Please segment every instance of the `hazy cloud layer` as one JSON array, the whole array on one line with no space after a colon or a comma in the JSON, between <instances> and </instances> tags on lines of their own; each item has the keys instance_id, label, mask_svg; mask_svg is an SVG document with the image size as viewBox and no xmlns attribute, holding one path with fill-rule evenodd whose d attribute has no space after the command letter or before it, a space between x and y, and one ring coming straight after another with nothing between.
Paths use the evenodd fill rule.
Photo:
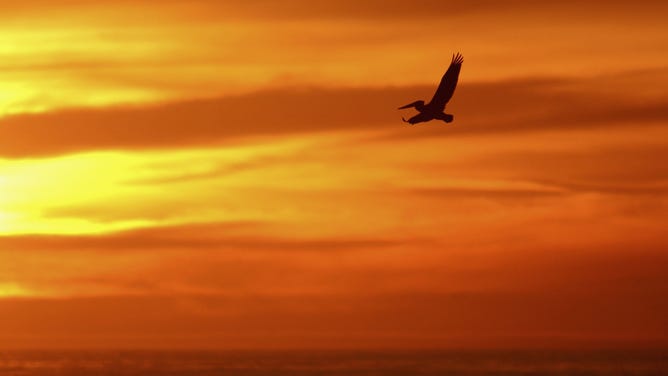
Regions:
<instances>
[{"instance_id":1,"label":"hazy cloud layer","mask_svg":"<svg viewBox=\"0 0 668 376\"><path fill-rule=\"evenodd\" d=\"M37 340L30 335L39 332L42 346L57 346L65 335L71 345L113 346L117 341L151 346L186 347L194 345L216 347L290 347L307 344L315 347L350 346L352 338L357 346L376 346L390 342L399 347L425 346L538 345L557 346L574 343L630 345L665 341L667 306L663 297L667 292L660 269L667 266L665 256L654 254L640 258L600 256L587 261L580 260L541 266L528 275L529 265L517 269L530 284L543 284L546 278L541 272L553 277L556 271L569 273L571 284L560 284L534 291L511 291L501 290L445 292L369 293L362 287L344 294L303 294L274 296L270 294L212 295L153 295L62 299L4 299L0 301L0 339L32 344Z\"/></svg>"},{"instance_id":2,"label":"hazy cloud layer","mask_svg":"<svg viewBox=\"0 0 668 376\"><path fill-rule=\"evenodd\" d=\"M103 149L172 148L214 144L250 136L321 132L325 131L370 129L394 133L399 137L426 136L446 136L475 133L580 129L594 127L635 127L668 121L668 97L644 93L637 83L630 86L623 80L611 76L585 80L526 80L479 84L461 84L448 110L456 115L456 125L445 128L436 123L408 129L400 120L401 116L408 116L410 111L397 112L396 107L419 98L430 99L434 88L322 89L283 89L212 100L184 102L145 108L125 108L72 110L35 115L20 115L0 120L0 156L9 157L45 156ZM602 94L596 92L601 84L620 89ZM641 84L649 80L644 75Z\"/></svg>"},{"instance_id":3,"label":"hazy cloud layer","mask_svg":"<svg viewBox=\"0 0 668 376\"><path fill-rule=\"evenodd\" d=\"M181 0L170 0L164 2L166 6L201 9L209 13L209 17L244 19L274 19L335 18L379 19L444 18L473 13L489 13L518 11L551 12L577 9L581 12L596 13L626 10L632 13L647 14L650 9L658 11L666 8L665 2L657 0L639 0L632 5L625 1L617 0L608 2L605 7L601 7L599 2L593 0L577 1L543 1L539 3L528 0L514 0L506 1L502 4L492 0L454 1L420 0L409 2L397 0L369 0L359 1L349 0L333 2L324 0L309 1L299 0L289 0L278 3L268 0L260 0L249 2L236 0L223 2L208 0L185 1ZM3 11L8 12L14 11L22 13L34 8L91 7L100 6L100 4L82 0L49 2L41 0L30 0L23 5L17 4L3 6ZM146 1L134 1L122 0L112 4L141 7L151 3Z\"/></svg>"},{"instance_id":4,"label":"hazy cloud layer","mask_svg":"<svg viewBox=\"0 0 668 376\"><path fill-rule=\"evenodd\" d=\"M103 235L56 236L44 235L0 236L0 250L23 251L136 251L179 250L246 251L261 250L268 251L334 251L376 249L401 245L402 241L395 240L342 238L324 239L299 239L295 237L271 237L263 234L262 227L244 223L234 224L216 224L155 227ZM256 228L254 235L242 235L250 228Z\"/></svg>"}]
</instances>

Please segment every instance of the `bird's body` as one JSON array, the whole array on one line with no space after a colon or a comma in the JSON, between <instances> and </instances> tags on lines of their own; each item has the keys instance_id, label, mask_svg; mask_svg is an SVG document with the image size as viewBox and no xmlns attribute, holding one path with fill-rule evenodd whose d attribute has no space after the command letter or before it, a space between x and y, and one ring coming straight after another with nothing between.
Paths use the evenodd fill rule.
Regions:
<instances>
[{"instance_id":1,"label":"bird's body","mask_svg":"<svg viewBox=\"0 0 668 376\"><path fill-rule=\"evenodd\" d=\"M417 123L429 121L435 119L444 121L447 123L453 122L454 115L444 113L445 107L448 102L454 93L463 61L463 57L459 54L454 55L450 66L443 76L438 88L431 101L425 105L424 101L420 100L398 108L401 109L413 107L420 113L406 120L401 118L406 122L412 125Z\"/></svg>"}]
</instances>

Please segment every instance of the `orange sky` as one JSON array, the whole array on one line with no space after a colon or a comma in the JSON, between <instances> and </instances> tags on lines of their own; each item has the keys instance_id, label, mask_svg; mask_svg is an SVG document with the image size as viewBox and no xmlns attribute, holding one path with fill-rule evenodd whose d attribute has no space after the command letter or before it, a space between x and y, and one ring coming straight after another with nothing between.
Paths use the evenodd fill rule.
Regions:
<instances>
[{"instance_id":1,"label":"orange sky","mask_svg":"<svg viewBox=\"0 0 668 376\"><path fill-rule=\"evenodd\" d=\"M224 1L167 1L159 7L148 1L29 1L0 8L0 347L176 347L180 348L361 347L641 346L668 343L668 239L664 233L668 216L668 30L665 25L668 3L662 1L475 1ZM465 57L458 88L448 108L456 122L406 127L396 107L420 98L429 100L453 53L459 50Z\"/></svg>"}]
</instances>

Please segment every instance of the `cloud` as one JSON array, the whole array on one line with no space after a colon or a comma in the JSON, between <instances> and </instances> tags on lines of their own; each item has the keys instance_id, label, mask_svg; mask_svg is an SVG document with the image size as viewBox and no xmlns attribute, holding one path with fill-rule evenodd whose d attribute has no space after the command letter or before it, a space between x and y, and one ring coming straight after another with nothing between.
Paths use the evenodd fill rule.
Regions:
<instances>
[{"instance_id":1,"label":"cloud","mask_svg":"<svg viewBox=\"0 0 668 376\"><path fill-rule=\"evenodd\" d=\"M581 149L556 151L552 150L519 150L508 152L497 152L472 158L470 162L488 170L504 171L509 176L520 176L524 179L575 191L627 194L658 194L665 192L668 179L668 167L658 161L668 158L666 147L660 143L652 142L642 144L628 143L624 145L597 147L586 150Z\"/></svg>"},{"instance_id":2,"label":"cloud","mask_svg":"<svg viewBox=\"0 0 668 376\"><path fill-rule=\"evenodd\" d=\"M518 200L522 201L531 199L556 197L565 193L565 192L555 187L551 187L546 185L545 189L515 188L494 188L490 189L468 188L439 187L421 188L411 189L410 192L425 197L439 197L456 200L457 199L476 198L487 199L496 201L505 200Z\"/></svg>"},{"instance_id":3,"label":"cloud","mask_svg":"<svg viewBox=\"0 0 668 376\"><path fill-rule=\"evenodd\" d=\"M665 340L666 325L664 317L668 309L656 289L653 299L639 300L632 294L597 293L588 289L580 292L563 293L544 291L540 293L487 292L437 293L414 293L370 295L358 294L342 295L256 296L167 296L109 297L66 299L13 299L0 301L0 339L4 341L19 339L34 346L55 347L65 344L98 347L134 344L138 346L183 348L296 347L350 347L353 341L357 346L410 347L456 347L460 345L512 347L522 345L574 346L589 341L610 344L626 344L651 340ZM65 335L67 341L59 341Z\"/></svg>"},{"instance_id":4,"label":"cloud","mask_svg":"<svg viewBox=\"0 0 668 376\"><path fill-rule=\"evenodd\" d=\"M318 19L332 19L397 20L435 18L444 18L473 13L488 13L509 12L518 10L527 11L560 11L571 10L576 7L579 11L588 13L626 10L630 13L644 13L649 8L659 11L665 8L665 3L657 0L641 0L630 6L628 2L619 0L609 2L606 7L601 8L599 3L593 0L573 2L549 0L538 3L530 0L509 0L504 2L502 6L494 0L481 0L462 2L431 0L419 0L408 2L397 0L369 0L361 1L347 0L334 2L319 0L315 1L295 0L287 0L278 4L272 1L260 0L249 2L237 0L222 2L211 0L186 1L182 0L170 0L164 2L163 7L179 9L201 9L200 19L206 16L217 19L271 20ZM111 5L143 8L154 4L147 1L132 1L124 0L112 2L97 2L93 4L84 0L56 1L31 0L20 4L2 5L2 12L10 14L16 12L23 14L45 9L80 8L92 8Z\"/></svg>"},{"instance_id":5,"label":"cloud","mask_svg":"<svg viewBox=\"0 0 668 376\"><path fill-rule=\"evenodd\" d=\"M141 251L164 250L210 250L214 251L233 250L248 251L252 250L285 251L336 251L374 249L391 247L401 245L403 241L393 240L354 238L301 239L294 237L278 237L262 234L262 224L241 222L237 223L200 224L146 228L101 235L30 235L0 236L0 249L12 251Z\"/></svg>"},{"instance_id":6,"label":"cloud","mask_svg":"<svg viewBox=\"0 0 668 376\"><path fill-rule=\"evenodd\" d=\"M240 173L256 169L266 168L273 165L283 163L293 163L299 161L299 157L292 155L283 155L275 156L268 156L260 157L250 160L234 163L219 163L214 165L206 171L201 172L183 173L169 173L159 177L132 179L127 181L127 183L141 185L164 184L184 182L190 182L198 180L205 180L218 178L221 176L229 176L236 173Z\"/></svg>"},{"instance_id":7,"label":"cloud","mask_svg":"<svg viewBox=\"0 0 668 376\"><path fill-rule=\"evenodd\" d=\"M221 144L254 136L368 129L392 133L396 138L446 136L488 133L611 127L636 127L646 124L655 124L668 120L668 98L649 94L628 95L623 90L632 90L610 76L584 80L517 80L493 83L461 83L449 109L456 117L455 125L447 128L426 126L407 128L399 120L402 114L395 107L418 98L429 98L434 90L430 87L390 88L278 89L232 97L168 104L150 107L125 107L101 109L75 109L50 113L13 116L0 120L0 156L12 158L45 156L103 149L132 149L171 148ZM596 89L605 82L609 94L597 94ZM643 84L653 78L638 74ZM620 87L615 92L610 87Z\"/></svg>"},{"instance_id":8,"label":"cloud","mask_svg":"<svg viewBox=\"0 0 668 376\"><path fill-rule=\"evenodd\" d=\"M15 157L44 156L99 149L132 149L178 147L215 144L231 139L257 135L270 135L305 132L320 132L335 129L354 129L392 122L397 114L388 110L388 103L398 103L407 91L398 89L338 90L304 90L267 91L244 96L179 103L147 108L128 108L73 110L43 114L14 116L0 120L0 156Z\"/></svg>"},{"instance_id":9,"label":"cloud","mask_svg":"<svg viewBox=\"0 0 668 376\"><path fill-rule=\"evenodd\" d=\"M605 12L611 8L617 11L624 9L631 13L643 13L645 7L659 11L665 8L665 3L655 0L640 0L641 6L629 6L627 2L621 0L611 1L605 9L601 9L600 4L593 0L582 1L574 4L567 2L550 0L539 3L528 0L508 0L501 6L495 0L481 0L462 2L431 0L419 0L408 2L397 0L367 0L363 1L347 0L334 2L324 1L287 0L279 4L268 0L260 0L252 2L238 1L221 2L209 0L187 1L175 0L171 4L181 4L186 3L201 7L211 13L209 17L222 19L275 20L316 19L320 20L327 19L394 20L418 20L447 18L470 14L510 12L514 10L546 12L571 11L576 6L579 11L588 13Z\"/></svg>"}]
</instances>

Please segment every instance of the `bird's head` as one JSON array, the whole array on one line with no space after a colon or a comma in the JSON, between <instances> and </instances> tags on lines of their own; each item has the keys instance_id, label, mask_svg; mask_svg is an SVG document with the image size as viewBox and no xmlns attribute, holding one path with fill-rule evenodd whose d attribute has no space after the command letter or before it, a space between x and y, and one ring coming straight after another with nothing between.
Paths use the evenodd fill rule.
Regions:
<instances>
[{"instance_id":1,"label":"bird's head","mask_svg":"<svg viewBox=\"0 0 668 376\"><path fill-rule=\"evenodd\" d=\"M424 107L425 104L423 100L419 100L401 107L398 108L400 109L404 109L413 107L417 108L421 108Z\"/></svg>"}]
</instances>

